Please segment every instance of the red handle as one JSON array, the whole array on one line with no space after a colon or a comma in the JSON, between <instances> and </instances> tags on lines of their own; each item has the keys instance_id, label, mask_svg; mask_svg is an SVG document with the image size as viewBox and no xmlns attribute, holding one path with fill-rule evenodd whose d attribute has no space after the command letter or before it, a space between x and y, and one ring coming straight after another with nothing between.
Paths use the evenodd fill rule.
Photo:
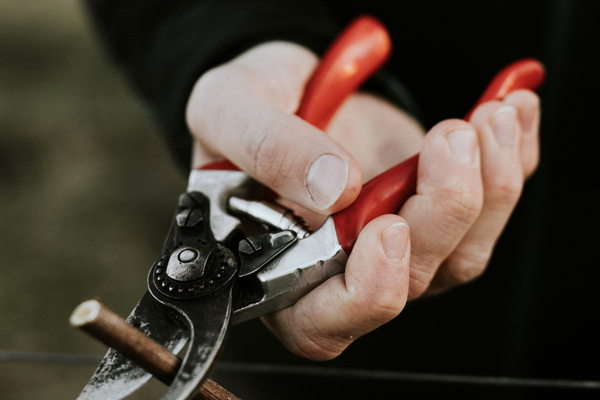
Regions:
<instances>
[{"instance_id":1,"label":"red handle","mask_svg":"<svg viewBox=\"0 0 600 400\"><path fill-rule=\"evenodd\" d=\"M300 106L296 114L301 118L322 130L326 128L335 113L348 96L355 92L360 85L387 61L391 50L391 41L384 26L379 21L367 16L362 16L349 25L328 50L307 86Z\"/></svg>"},{"instance_id":2,"label":"red handle","mask_svg":"<svg viewBox=\"0 0 600 400\"><path fill-rule=\"evenodd\" d=\"M500 100L513 91L521 89L525 89L536 90L542 83L545 77L545 70L542 64L537 60L528 58L513 62L496 74L480 98L469 112L464 119L469 120L474 109L481 104L487 101L494 100Z\"/></svg>"},{"instance_id":3,"label":"red handle","mask_svg":"<svg viewBox=\"0 0 600 400\"><path fill-rule=\"evenodd\" d=\"M380 215L397 213L406 200L415 193L416 189L418 160L417 154L372 179L364 185L360 194L354 202L347 208L333 215L339 244L349 255L360 232L367 223ZM523 89L536 90L541 84L545 76L545 71L541 63L532 59L525 59L511 64L497 74L478 101L473 109L480 104L490 100L501 99L514 90ZM471 110L464 119L468 120L473 110Z\"/></svg>"},{"instance_id":4,"label":"red handle","mask_svg":"<svg viewBox=\"0 0 600 400\"><path fill-rule=\"evenodd\" d=\"M303 119L318 128L324 130L337 110L347 97L351 94L387 60L391 49L391 42L385 28L379 21L367 16L362 16L349 25L334 42L324 56L306 87L305 92L297 113ZM240 170L233 163L224 160L207 164L197 169L203 170Z\"/></svg>"}]
</instances>

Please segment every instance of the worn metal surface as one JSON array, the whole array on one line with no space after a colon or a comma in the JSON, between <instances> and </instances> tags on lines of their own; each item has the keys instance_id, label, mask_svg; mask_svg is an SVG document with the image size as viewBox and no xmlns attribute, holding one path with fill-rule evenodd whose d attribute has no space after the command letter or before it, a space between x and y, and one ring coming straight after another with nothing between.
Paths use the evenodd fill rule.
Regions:
<instances>
[{"instance_id":1,"label":"worn metal surface","mask_svg":"<svg viewBox=\"0 0 600 400\"><path fill-rule=\"evenodd\" d=\"M132 361L111 348L106 354L95 372L79 396L77 400L117 400L125 398L146 383L152 376ZM182 349L188 339L188 333L170 317L156 308L154 300L150 293L145 294L126 320L131 325L138 328L145 334L176 354Z\"/></svg>"}]
</instances>

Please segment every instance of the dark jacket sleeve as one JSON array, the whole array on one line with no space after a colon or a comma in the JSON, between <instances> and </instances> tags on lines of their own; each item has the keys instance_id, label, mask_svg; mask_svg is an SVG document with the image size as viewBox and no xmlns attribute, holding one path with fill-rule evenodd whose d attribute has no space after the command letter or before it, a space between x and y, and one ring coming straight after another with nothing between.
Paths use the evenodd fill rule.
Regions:
<instances>
[{"instance_id":1,"label":"dark jacket sleeve","mask_svg":"<svg viewBox=\"0 0 600 400\"><path fill-rule=\"evenodd\" d=\"M259 0L207 0L201 1L179 0L87 0L93 20L113 59L125 72L129 80L147 104L164 134L179 166L185 170L189 169L191 153L191 138L186 126L184 113L187 99L195 82L203 72L232 58L255 45L270 40L287 40L301 44L318 53L322 52L335 36L340 28L321 1Z\"/></svg>"},{"instance_id":2,"label":"dark jacket sleeve","mask_svg":"<svg viewBox=\"0 0 600 400\"><path fill-rule=\"evenodd\" d=\"M310 0L87 0L87 4L94 22L113 59L125 72L129 80L144 100L159 126L179 166L188 172L191 155L191 137L185 122L185 107L193 85L203 72L228 60L257 44L272 40L283 40L295 42L321 55L343 26L330 11L326 1ZM373 85L375 91L380 91L387 97L394 92L393 77L384 75L376 78Z\"/></svg>"}]
</instances>

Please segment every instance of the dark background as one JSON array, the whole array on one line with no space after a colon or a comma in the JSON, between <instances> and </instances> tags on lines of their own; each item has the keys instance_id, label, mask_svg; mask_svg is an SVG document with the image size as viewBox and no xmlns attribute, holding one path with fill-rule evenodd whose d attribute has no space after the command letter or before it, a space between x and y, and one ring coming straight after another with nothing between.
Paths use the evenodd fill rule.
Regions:
<instances>
[{"instance_id":1,"label":"dark background","mask_svg":"<svg viewBox=\"0 0 600 400\"><path fill-rule=\"evenodd\" d=\"M600 65L598 56L600 3L589 1L462 1L458 2L398 2L388 5L385 11L373 6L367 10L381 17L396 40L390 67L402 71L401 76L417 98L427 127L444 118L460 117L466 112L498 69L520 58L536 57L547 67L547 81L539 93L542 99L541 162L539 170L527 184L518 208L497 247L487 272L477 281L439 297L412 302L398 318L372 334L360 339L337 359L323 365L332 366L462 374L559 379L600 380L600 327L598 291L597 230L600 215L593 185L598 175L596 125L600 80L596 75ZM599 393L568 392L556 390L511 390L444 385L395 383L385 387L388 393L421 397L451 394L489 398L528 397L534 394L560 398L599 397ZM315 398L313 386L335 386L330 380L309 378L298 384L292 379L285 380L278 398ZM331 390L342 398L360 398L368 392L371 382L348 379ZM249 347L247 361L277 361L283 354L269 355L277 345L263 346L254 344ZM236 327L224 359L238 359L247 331L243 326ZM344 2L350 10L364 2ZM285 362L294 362L290 355Z\"/></svg>"},{"instance_id":2,"label":"dark background","mask_svg":"<svg viewBox=\"0 0 600 400\"><path fill-rule=\"evenodd\" d=\"M427 126L445 118L462 116L498 69L521 57L536 57L546 65L549 78L540 92L543 107L541 163L497 247L491 264L481 279L439 297L411 302L399 318L353 344L345 353L332 362L312 363L290 355L257 320L233 328L222 359L226 361L277 363L311 366L554 379L600 380L600 354L597 287L600 270L596 255L598 217L596 191L598 80L599 3L592 1L393 2L380 14L396 40L391 63L419 101ZM161 247L178 194L185 189L185 178L175 169L143 107L105 55L78 1L65 0L20 2L6 0L0 13L0 308L0 350L102 355L104 347L68 326L67 318L77 303L98 295L120 315L126 316L143 293L146 273ZM598 392L487 387L238 372L231 372L218 365L214 377L244 399L364 398L375 390L394 397L429 398L452 394L475 398L526 398L542 395L548 398L598 398ZM0 399L75 398L95 368L91 365L0 362ZM134 398L157 398L154 384ZM351 17L359 2L349 2L339 6Z\"/></svg>"}]
</instances>

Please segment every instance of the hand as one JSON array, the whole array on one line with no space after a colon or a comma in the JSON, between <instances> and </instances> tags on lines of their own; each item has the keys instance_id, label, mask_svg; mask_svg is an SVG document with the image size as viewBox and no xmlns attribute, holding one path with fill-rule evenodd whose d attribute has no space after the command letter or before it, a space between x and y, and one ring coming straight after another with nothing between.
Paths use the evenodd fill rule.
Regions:
<instances>
[{"instance_id":1,"label":"hand","mask_svg":"<svg viewBox=\"0 0 600 400\"><path fill-rule=\"evenodd\" d=\"M539 106L538 98L529 91L514 92L503 101L488 102L477 108L469 123L461 120L446 120L433 127L425 137L420 126L406 114L375 96L357 93L344 104L325 134L294 115L302 95L303 88L317 64L317 58L306 49L290 43L272 42L253 48L230 62L208 72L197 82L188 102L187 122L195 138L194 167L225 157L284 197L311 212L322 215L333 213L349 205L359 193L364 175L368 179L420 150L417 194L411 197L397 215L381 216L367 225L361 233L347 263L345 274L332 277L293 306L264 317L265 323L292 352L309 359L324 360L336 357L354 340L396 317L402 310L407 300L428 293L435 293L475 278L484 270L494 245L517 201L525 179L537 166Z\"/></svg>"}]
</instances>

